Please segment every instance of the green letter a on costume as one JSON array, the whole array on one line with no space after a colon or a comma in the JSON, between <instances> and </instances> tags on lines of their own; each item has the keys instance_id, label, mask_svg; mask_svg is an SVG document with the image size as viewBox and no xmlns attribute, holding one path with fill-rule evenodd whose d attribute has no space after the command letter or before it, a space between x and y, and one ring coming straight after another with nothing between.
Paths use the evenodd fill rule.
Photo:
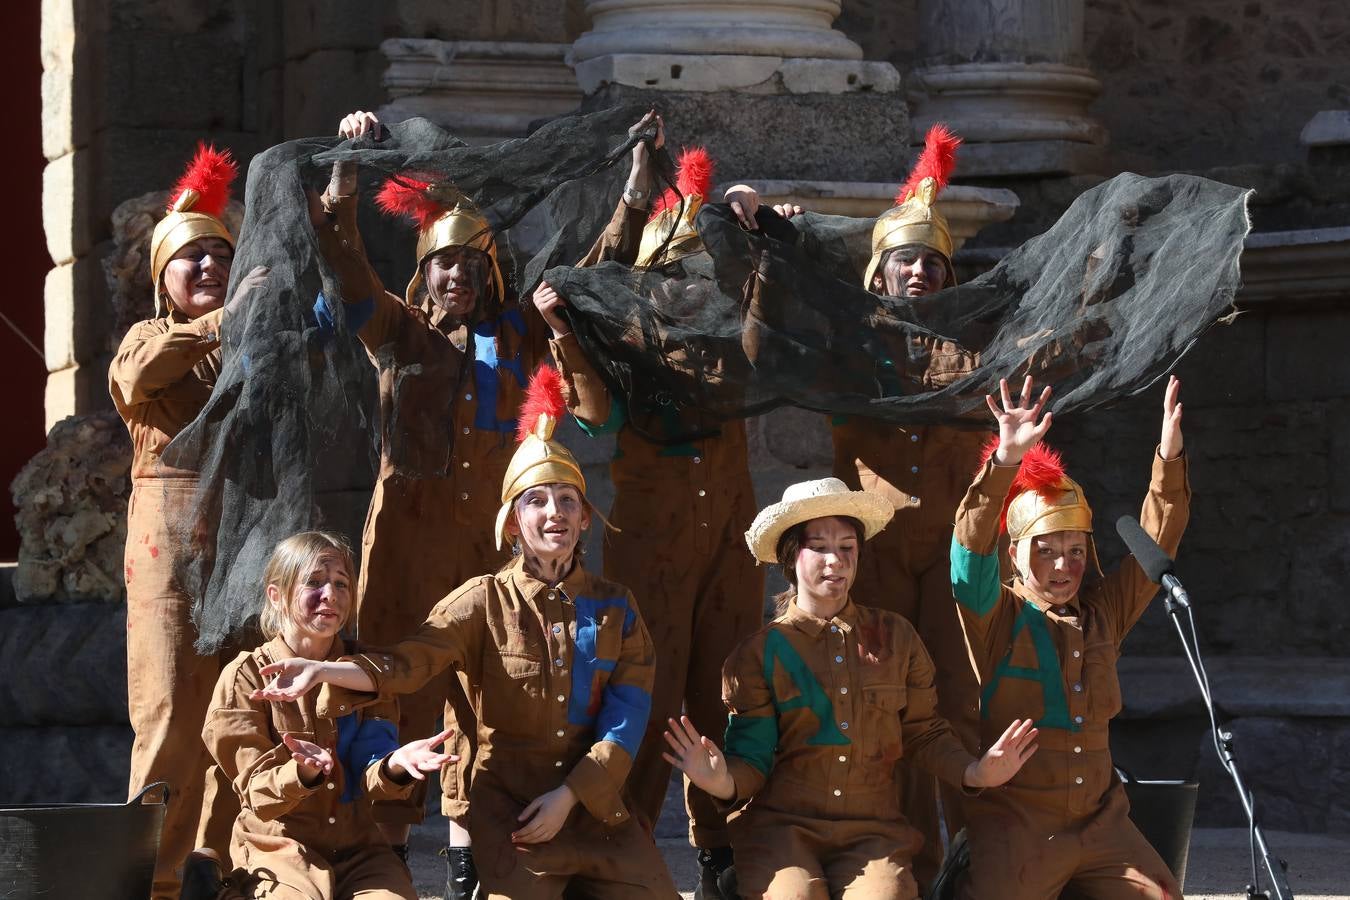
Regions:
<instances>
[{"instance_id":1,"label":"green letter a on costume","mask_svg":"<svg viewBox=\"0 0 1350 900\"><path fill-rule=\"evenodd\" d=\"M833 707L825 692L802 658L783 635L774 629L766 637L764 652L764 673L765 681L774 697L775 708L779 714L806 707L818 720L817 732L806 742L812 745L850 745L850 741L839 729L834 720ZM779 699L774 688L774 673L780 664L799 692L799 696L784 701Z\"/></svg>"}]
</instances>

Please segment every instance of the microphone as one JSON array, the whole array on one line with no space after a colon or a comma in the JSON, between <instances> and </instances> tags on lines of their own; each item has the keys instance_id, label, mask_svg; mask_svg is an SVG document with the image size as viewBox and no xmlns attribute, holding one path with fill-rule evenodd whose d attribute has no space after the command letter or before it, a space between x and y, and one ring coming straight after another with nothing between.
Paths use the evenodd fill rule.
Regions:
<instances>
[{"instance_id":1,"label":"microphone","mask_svg":"<svg viewBox=\"0 0 1350 900\"><path fill-rule=\"evenodd\" d=\"M1174 573L1173 561L1132 516L1122 516L1117 520L1116 529L1118 534L1145 573L1149 580L1162 586L1167 593L1169 600L1184 608L1190 608L1189 594Z\"/></svg>"}]
</instances>

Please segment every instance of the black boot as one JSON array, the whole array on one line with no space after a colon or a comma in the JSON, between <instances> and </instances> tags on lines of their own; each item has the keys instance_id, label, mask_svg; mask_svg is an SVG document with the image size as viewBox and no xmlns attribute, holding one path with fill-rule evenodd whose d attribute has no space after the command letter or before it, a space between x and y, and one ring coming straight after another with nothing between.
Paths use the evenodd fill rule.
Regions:
<instances>
[{"instance_id":1,"label":"black boot","mask_svg":"<svg viewBox=\"0 0 1350 900\"><path fill-rule=\"evenodd\" d=\"M700 879L694 893L695 900L739 900L736 888L733 854L730 846L708 849L699 848L697 857L700 868Z\"/></svg>"},{"instance_id":2,"label":"black boot","mask_svg":"<svg viewBox=\"0 0 1350 900\"><path fill-rule=\"evenodd\" d=\"M446 846L443 851L447 859L447 878L445 900L472 900L478 885L478 878L470 847L458 847Z\"/></svg>"},{"instance_id":3,"label":"black boot","mask_svg":"<svg viewBox=\"0 0 1350 900\"><path fill-rule=\"evenodd\" d=\"M191 852L185 861L180 896L180 900L216 900L224 887L223 867L219 855L214 851L203 847Z\"/></svg>"},{"instance_id":4,"label":"black boot","mask_svg":"<svg viewBox=\"0 0 1350 900\"><path fill-rule=\"evenodd\" d=\"M966 831L963 827L951 841L941 867L934 879L928 894L928 900L954 900L957 894L957 886L971 863Z\"/></svg>"}]
</instances>

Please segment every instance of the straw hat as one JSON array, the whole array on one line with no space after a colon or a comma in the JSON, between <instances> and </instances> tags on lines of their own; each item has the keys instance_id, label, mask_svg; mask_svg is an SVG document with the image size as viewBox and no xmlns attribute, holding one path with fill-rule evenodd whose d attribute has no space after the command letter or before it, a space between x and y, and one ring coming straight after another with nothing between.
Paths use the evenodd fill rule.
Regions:
<instances>
[{"instance_id":1,"label":"straw hat","mask_svg":"<svg viewBox=\"0 0 1350 900\"><path fill-rule=\"evenodd\" d=\"M745 536L752 554L758 562L777 563L777 545L783 534L793 526L813 519L833 516L854 518L862 522L864 527L864 540L870 539L882 530L894 515L894 508L891 502L882 496L864 491L852 491L839 478L826 478L793 484L786 488L781 501L773 504L760 511Z\"/></svg>"}]
</instances>

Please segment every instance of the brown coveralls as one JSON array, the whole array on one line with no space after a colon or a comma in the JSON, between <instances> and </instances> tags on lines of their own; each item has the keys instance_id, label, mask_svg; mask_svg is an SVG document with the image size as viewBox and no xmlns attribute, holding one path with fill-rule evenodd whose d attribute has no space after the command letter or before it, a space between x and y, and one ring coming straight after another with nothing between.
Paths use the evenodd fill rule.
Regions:
<instances>
[{"instance_id":1,"label":"brown coveralls","mask_svg":"<svg viewBox=\"0 0 1350 900\"><path fill-rule=\"evenodd\" d=\"M949 550L954 512L978 464L987 432L939 426L901 427L861 417L837 417L833 420L834 474L852 488L879 494L892 502L896 516L863 552L852 593L868 604L900 613L914 625L935 663L939 713L950 722L967 750L975 754L979 744L978 708L979 688L960 623L951 602ZM943 857L942 824L952 836L966 823L961 792L938 784L931 776L903 763L900 774L905 817L924 834L924 845L914 860L917 876L923 885L934 877ZM910 351L896 354L923 390L937 390L975 369L979 357L950 341L914 337ZM937 799L940 790L942 801L940 816Z\"/></svg>"},{"instance_id":2,"label":"brown coveralls","mask_svg":"<svg viewBox=\"0 0 1350 900\"><path fill-rule=\"evenodd\" d=\"M407 798L417 783L410 778L406 785L395 782L386 767L389 751L363 769L362 785L348 785L348 779L358 776L336 761L332 772L313 786L306 785L281 736L288 734L325 746L337 756L341 721L352 732L375 719L397 720L397 702L375 700L373 696L333 698L327 689L309 693L298 701L282 703L249 700L249 693L267 683L258 671L269 663L296 655L279 636L251 653L240 654L220 675L201 736L243 804L232 831L231 854L236 870L220 899L274 897L286 900L417 900L407 869L383 839L371 813L370 802ZM326 658L335 659L347 651L339 638Z\"/></svg>"},{"instance_id":3,"label":"brown coveralls","mask_svg":"<svg viewBox=\"0 0 1350 900\"><path fill-rule=\"evenodd\" d=\"M1077 895L1104 900L1147 898L1179 900L1180 890L1168 868L1128 818L1128 801L1114 773L1108 742L1109 721L1122 709L1116 665L1120 643L1158 591L1131 556L1126 558L1118 571L1080 592L1075 601L1055 607L1032 595L1018 578L1009 586L999 583L998 544L1001 508L1018 467L990 464L979 473L958 510L951 551L954 595L980 671L982 687L981 731L986 747L1017 717L1036 717L1039 750L1006 786L968 801L971 866L962 897L1048 900L1069 884ZM1187 521L1190 494L1184 457L1164 462L1155 452L1150 487L1140 515L1141 525L1169 555L1174 555Z\"/></svg>"},{"instance_id":4,"label":"brown coveralls","mask_svg":"<svg viewBox=\"0 0 1350 900\"><path fill-rule=\"evenodd\" d=\"M195 472L168 469L159 460L165 446L202 410L221 371L219 330L224 310L216 310L192 321L175 309L170 316L141 321L129 329L109 367L109 390L115 406L128 427L133 447L126 547L128 707L135 738L131 754L130 795L134 796L147 784L163 780L171 785L172 797L165 814L152 897L176 899L180 888L176 869L196 844L224 851L238 806L232 792L211 782L203 811L204 788L211 760L200 740L201 725L217 678L226 660L220 656L198 656L193 647L197 634L190 617L193 599L181 590L175 575L176 562L205 549L180 544L198 484ZM202 530L214 529L216 523L202 523Z\"/></svg>"},{"instance_id":5,"label":"brown coveralls","mask_svg":"<svg viewBox=\"0 0 1350 900\"><path fill-rule=\"evenodd\" d=\"M658 818L669 786L671 767L662 758L666 720L685 709L697 729L720 743L727 716L721 701L720 670L730 652L762 623L764 576L745 549L743 535L756 514L743 421L727 423L718 436L672 446L652 444L625 425L626 413L583 355L573 335L552 342L552 352L566 382L570 411L591 435L618 431L616 452L610 471L616 493L610 517L617 531L606 532L603 570L608 579L630 586L644 609L644 619L658 649L652 715L628 785L639 812L653 826ZM582 265L613 259L629 264L635 261L646 213L620 203L604 235ZM725 815L713 799L686 780L686 804L690 819L690 840L695 846L708 849L729 846Z\"/></svg>"},{"instance_id":6,"label":"brown coveralls","mask_svg":"<svg viewBox=\"0 0 1350 900\"><path fill-rule=\"evenodd\" d=\"M556 588L531 577L518 559L498 574L472 579L438 603L416 634L389 650L369 653L354 659L373 679L381 696L413 691L449 666L463 674L478 726L477 751L471 780L468 827L482 887L489 898L557 900L563 896L601 900L676 897L676 891L654 841L628 813L622 790L649 714L654 662L653 644L628 589L587 573L579 563ZM514 847L511 838L521 812L533 799L566 783L581 801L552 841Z\"/></svg>"},{"instance_id":7,"label":"brown coveralls","mask_svg":"<svg viewBox=\"0 0 1350 900\"><path fill-rule=\"evenodd\" d=\"M736 803L749 803L730 823L739 884L744 897L807 900L909 900L919 895L909 862L923 839L904 819L895 763L903 756L959 789L971 757L946 721L937 715L933 665L912 625L897 614L849 602L829 622L810 615L794 604L737 649L724 668L724 694L731 713L726 736L727 764L736 784Z\"/></svg>"},{"instance_id":8,"label":"brown coveralls","mask_svg":"<svg viewBox=\"0 0 1350 900\"><path fill-rule=\"evenodd\" d=\"M499 489L515 447L516 416L529 377L546 352L548 330L532 305L509 304L499 316L449 334L436 325L437 314L409 306L388 292L377 290L363 313L370 317L356 332L378 368L382 422L381 466L362 536L363 563L358 585L359 633L364 643L390 645L414 631L441 598L473 575L499 567L508 556L496 548L490 527L500 503ZM443 706L447 725L456 729L446 748L461 757L442 771L442 813L459 822L467 813L467 777L472 764L474 725L464 686L449 672L401 703L400 733L430 736ZM423 809L407 806L400 815L392 806L379 809L380 822L409 824L422 819Z\"/></svg>"}]
</instances>

